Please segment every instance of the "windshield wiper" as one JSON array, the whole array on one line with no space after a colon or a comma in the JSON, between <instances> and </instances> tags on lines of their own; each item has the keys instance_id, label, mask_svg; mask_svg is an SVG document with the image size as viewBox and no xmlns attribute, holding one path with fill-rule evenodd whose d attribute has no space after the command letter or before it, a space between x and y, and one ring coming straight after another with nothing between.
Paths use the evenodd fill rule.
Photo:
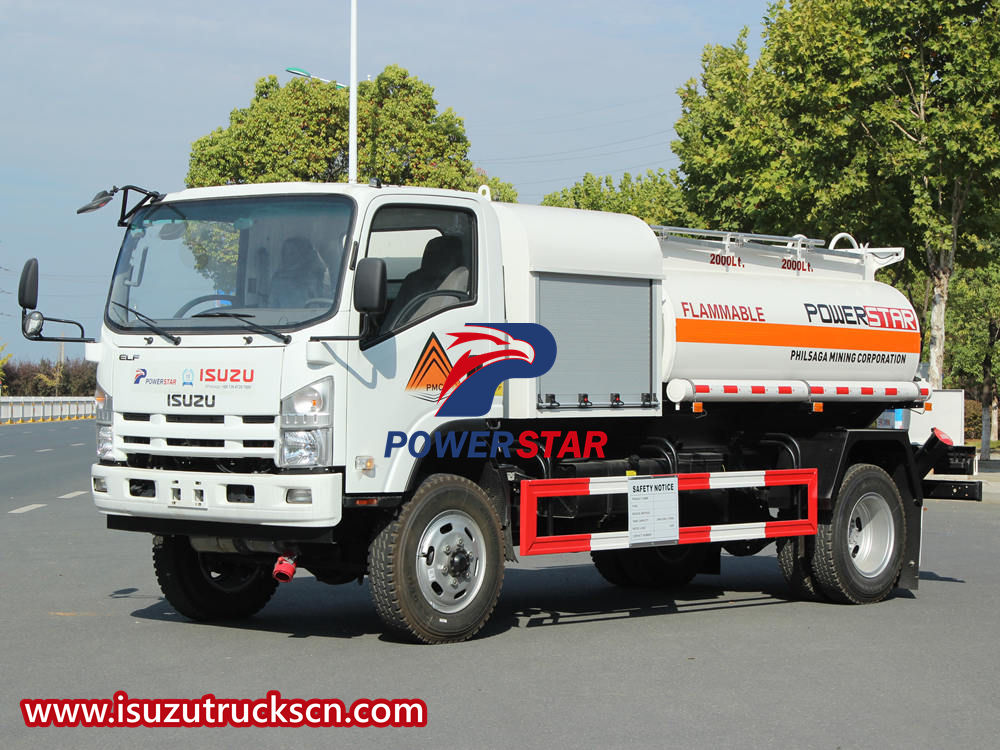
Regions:
<instances>
[{"instance_id":1,"label":"windshield wiper","mask_svg":"<svg viewBox=\"0 0 1000 750\"><path fill-rule=\"evenodd\" d=\"M250 314L216 310L194 314L191 318L206 317L220 317L233 318L239 320L245 324L247 328L261 334L270 335L278 339L287 344L292 341L292 337L276 330L250 320L254 315Z\"/></svg>"},{"instance_id":2,"label":"windshield wiper","mask_svg":"<svg viewBox=\"0 0 1000 750\"><path fill-rule=\"evenodd\" d=\"M146 324L147 328L151 331L163 337L175 345L181 344L181 338L171 334L156 324L154 319L142 313L135 309L116 301L111 301L111 304L115 305L135 315L138 320Z\"/></svg>"}]
</instances>

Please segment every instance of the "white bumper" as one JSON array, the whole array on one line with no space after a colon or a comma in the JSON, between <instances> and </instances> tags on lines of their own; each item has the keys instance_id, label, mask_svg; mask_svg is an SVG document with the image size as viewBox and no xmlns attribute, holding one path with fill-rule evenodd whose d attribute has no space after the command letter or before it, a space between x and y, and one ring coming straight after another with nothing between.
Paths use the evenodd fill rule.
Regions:
<instances>
[{"instance_id":1,"label":"white bumper","mask_svg":"<svg viewBox=\"0 0 1000 750\"><path fill-rule=\"evenodd\" d=\"M343 479L341 474L293 475L201 473L195 472L171 472L94 464L92 468L92 491L97 509L106 514L159 518L300 527L327 527L337 525L341 520ZM253 487L253 502L233 502L228 499L230 486ZM287 490L311 491L312 503L290 503L286 501ZM97 480L103 480L107 491L96 491ZM150 497L133 494L133 487L144 494L152 493Z\"/></svg>"}]
</instances>

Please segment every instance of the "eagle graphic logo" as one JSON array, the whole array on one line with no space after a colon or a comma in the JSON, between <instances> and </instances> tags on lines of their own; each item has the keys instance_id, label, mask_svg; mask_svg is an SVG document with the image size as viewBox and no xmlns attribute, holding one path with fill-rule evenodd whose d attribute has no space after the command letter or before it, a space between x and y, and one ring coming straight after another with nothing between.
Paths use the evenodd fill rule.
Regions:
<instances>
[{"instance_id":1,"label":"eagle graphic logo","mask_svg":"<svg viewBox=\"0 0 1000 750\"><path fill-rule=\"evenodd\" d=\"M526 323L468 323L465 330L446 334L453 341L445 348L434 334L430 337L407 385L407 390L418 391L418 397L438 403L437 417L478 417L490 412L495 392L503 382L512 378L534 378L545 374L555 362L557 347L551 332L542 325ZM447 354L452 350L462 351L454 364Z\"/></svg>"}]
</instances>

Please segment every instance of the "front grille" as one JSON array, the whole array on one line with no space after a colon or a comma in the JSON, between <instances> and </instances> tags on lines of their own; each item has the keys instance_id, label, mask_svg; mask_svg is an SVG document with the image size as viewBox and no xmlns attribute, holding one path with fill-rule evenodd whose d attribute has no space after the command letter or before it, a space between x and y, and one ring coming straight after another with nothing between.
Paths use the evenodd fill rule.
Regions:
<instances>
[{"instance_id":1,"label":"front grille","mask_svg":"<svg viewBox=\"0 0 1000 750\"><path fill-rule=\"evenodd\" d=\"M223 424L225 419L223 415L178 414L167 414L164 419L168 423L214 424Z\"/></svg>"},{"instance_id":2,"label":"front grille","mask_svg":"<svg viewBox=\"0 0 1000 750\"><path fill-rule=\"evenodd\" d=\"M173 447L216 447L221 448L225 446L225 440L207 439L185 438L166 438L166 445Z\"/></svg>"},{"instance_id":3,"label":"front grille","mask_svg":"<svg viewBox=\"0 0 1000 750\"><path fill-rule=\"evenodd\" d=\"M163 468L187 468L203 459L211 471L236 469L216 468L220 462L247 460L260 461L270 470L276 458L275 453L279 435L276 415L177 414L155 413L149 414L123 413L116 416L119 447L127 453L142 451L129 456L130 464L133 460L138 464L148 463L148 459L139 456L164 456ZM260 471L259 465L254 464L254 471ZM169 456L173 463L165 459Z\"/></svg>"},{"instance_id":4,"label":"front grille","mask_svg":"<svg viewBox=\"0 0 1000 750\"><path fill-rule=\"evenodd\" d=\"M153 455L146 453L128 453L127 458L127 465L132 468L149 469L168 471L201 472L216 472L242 474L274 474L278 471L272 459L254 458L194 457L186 457L159 455Z\"/></svg>"},{"instance_id":5,"label":"front grille","mask_svg":"<svg viewBox=\"0 0 1000 750\"><path fill-rule=\"evenodd\" d=\"M251 415L249 416L243 416L242 420L244 424L273 424L276 418L274 415Z\"/></svg>"}]
</instances>

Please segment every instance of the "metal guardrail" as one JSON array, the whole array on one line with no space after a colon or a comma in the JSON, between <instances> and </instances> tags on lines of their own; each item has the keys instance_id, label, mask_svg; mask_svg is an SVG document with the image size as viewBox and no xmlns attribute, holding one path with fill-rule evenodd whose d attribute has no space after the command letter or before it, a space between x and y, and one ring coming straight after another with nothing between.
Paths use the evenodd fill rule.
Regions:
<instances>
[{"instance_id":1,"label":"metal guardrail","mask_svg":"<svg viewBox=\"0 0 1000 750\"><path fill-rule=\"evenodd\" d=\"M83 419L94 419L96 405L93 397L0 397L0 425Z\"/></svg>"}]
</instances>

